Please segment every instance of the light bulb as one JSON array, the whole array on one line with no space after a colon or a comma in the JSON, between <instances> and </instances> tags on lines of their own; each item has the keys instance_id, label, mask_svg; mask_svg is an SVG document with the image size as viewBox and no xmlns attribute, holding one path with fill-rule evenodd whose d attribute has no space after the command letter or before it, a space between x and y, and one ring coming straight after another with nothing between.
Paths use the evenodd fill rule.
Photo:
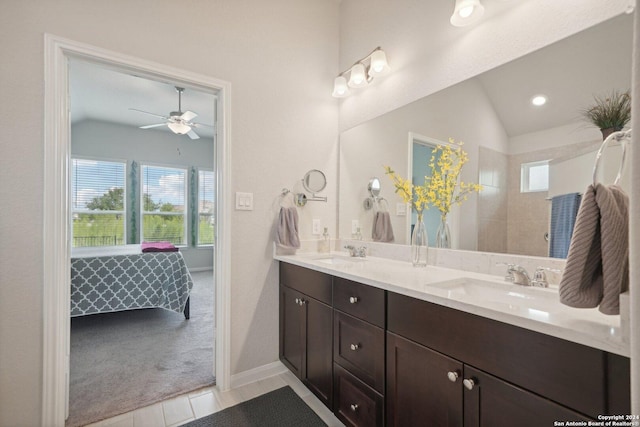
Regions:
<instances>
[{"instance_id":1,"label":"light bulb","mask_svg":"<svg viewBox=\"0 0 640 427\"><path fill-rule=\"evenodd\" d=\"M337 97L343 97L348 96L349 92L349 87L348 87L346 78L343 76L339 76L335 78L334 83L334 89L332 95L332 96Z\"/></svg>"},{"instance_id":2,"label":"light bulb","mask_svg":"<svg viewBox=\"0 0 640 427\"><path fill-rule=\"evenodd\" d=\"M531 103L535 106L540 106L544 105L547 101L547 100L546 96L542 95L536 95L531 99Z\"/></svg>"},{"instance_id":3,"label":"light bulb","mask_svg":"<svg viewBox=\"0 0 640 427\"><path fill-rule=\"evenodd\" d=\"M484 8L480 1L481 0L456 0L454 11L450 19L450 23L454 26L460 27L472 24L478 21L482 16L484 12Z\"/></svg>"},{"instance_id":4,"label":"light bulb","mask_svg":"<svg viewBox=\"0 0 640 427\"><path fill-rule=\"evenodd\" d=\"M472 6L467 6L463 8L458 11L458 15L463 18L467 18L473 13L474 7L474 6L470 5Z\"/></svg>"},{"instance_id":5,"label":"light bulb","mask_svg":"<svg viewBox=\"0 0 640 427\"><path fill-rule=\"evenodd\" d=\"M369 71L369 75L373 77L385 74L390 70L389 66L387 61L385 52L381 49L376 49L371 55L371 62Z\"/></svg>"},{"instance_id":6,"label":"light bulb","mask_svg":"<svg viewBox=\"0 0 640 427\"><path fill-rule=\"evenodd\" d=\"M361 63L359 63L354 65L351 69L350 76L348 83L350 87L360 87L368 85L367 79L364 65Z\"/></svg>"}]
</instances>

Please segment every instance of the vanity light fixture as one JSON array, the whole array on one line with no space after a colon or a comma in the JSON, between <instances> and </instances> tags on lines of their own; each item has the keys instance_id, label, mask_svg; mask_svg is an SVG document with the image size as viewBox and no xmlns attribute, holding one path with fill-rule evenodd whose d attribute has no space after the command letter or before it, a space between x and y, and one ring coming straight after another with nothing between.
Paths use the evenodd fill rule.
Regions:
<instances>
[{"instance_id":1,"label":"vanity light fixture","mask_svg":"<svg viewBox=\"0 0 640 427\"><path fill-rule=\"evenodd\" d=\"M375 77L383 75L389 72L390 68L387 61L385 52L379 46L369 54L355 63L348 69L340 73L334 80L334 89L332 95L335 97L346 97L350 93L349 88L357 88L367 86L370 81Z\"/></svg>"},{"instance_id":2,"label":"vanity light fixture","mask_svg":"<svg viewBox=\"0 0 640 427\"><path fill-rule=\"evenodd\" d=\"M456 0L454 11L450 19L450 23L454 26L459 27L470 25L478 21L483 15L484 11L484 7L480 2L480 0Z\"/></svg>"},{"instance_id":3,"label":"vanity light fixture","mask_svg":"<svg viewBox=\"0 0 640 427\"><path fill-rule=\"evenodd\" d=\"M539 94L541 95L535 95L535 96L531 98L531 102L534 106L538 107L543 105L546 104L547 100L547 98L545 95Z\"/></svg>"}]
</instances>

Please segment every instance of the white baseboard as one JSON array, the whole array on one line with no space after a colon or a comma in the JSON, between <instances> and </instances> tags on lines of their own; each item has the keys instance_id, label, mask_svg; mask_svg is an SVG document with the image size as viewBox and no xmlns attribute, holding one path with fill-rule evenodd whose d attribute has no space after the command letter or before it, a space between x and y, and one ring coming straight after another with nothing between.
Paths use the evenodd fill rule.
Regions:
<instances>
[{"instance_id":1,"label":"white baseboard","mask_svg":"<svg viewBox=\"0 0 640 427\"><path fill-rule=\"evenodd\" d=\"M256 381L277 375L286 372L287 368L279 361L274 362L245 371L230 376L230 388L236 388Z\"/></svg>"}]
</instances>

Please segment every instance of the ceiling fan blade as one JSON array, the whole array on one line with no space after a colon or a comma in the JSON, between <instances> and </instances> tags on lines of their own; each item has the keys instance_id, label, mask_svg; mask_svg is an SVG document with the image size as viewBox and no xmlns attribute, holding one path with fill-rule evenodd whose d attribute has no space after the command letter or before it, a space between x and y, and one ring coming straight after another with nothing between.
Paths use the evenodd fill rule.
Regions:
<instances>
[{"instance_id":1,"label":"ceiling fan blade","mask_svg":"<svg viewBox=\"0 0 640 427\"><path fill-rule=\"evenodd\" d=\"M196 132L192 130L191 130L186 134L192 139L198 139L200 138Z\"/></svg>"},{"instance_id":2,"label":"ceiling fan blade","mask_svg":"<svg viewBox=\"0 0 640 427\"><path fill-rule=\"evenodd\" d=\"M159 124L155 124L143 126L138 127L141 129L148 129L156 127L164 126L167 124L165 123L161 123Z\"/></svg>"},{"instance_id":3,"label":"ceiling fan blade","mask_svg":"<svg viewBox=\"0 0 640 427\"><path fill-rule=\"evenodd\" d=\"M193 123L191 124L195 127L203 127L214 128L214 126L212 125L201 123Z\"/></svg>"},{"instance_id":4,"label":"ceiling fan blade","mask_svg":"<svg viewBox=\"0 0 640 427\"><path fill-rule=\"evenodd\" d=\"M146 114L161 118L167 120L169 119L169 117L153 113L137 109L131 108L128 110L140 112Z\"/></svg>"},{"instance_id":5,"label":"ceiling fan blade","mask_svg":"<svg viewBox=\"0 0 640 427\"><path fill-rule=\"evenodd\" d=\"M191 121L193 118L197 117L197 114L191 111L186 111L179 117L183 120L187 122Z\"/></svg>"}]
</instances>

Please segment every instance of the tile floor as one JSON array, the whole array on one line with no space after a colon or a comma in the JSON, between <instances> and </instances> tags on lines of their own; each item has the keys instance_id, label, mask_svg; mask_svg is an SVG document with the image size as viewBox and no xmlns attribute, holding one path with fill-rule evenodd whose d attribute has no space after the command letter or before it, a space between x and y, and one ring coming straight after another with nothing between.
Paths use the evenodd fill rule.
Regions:
<instances>
[{"instance_id":1,"label":"tile floor","mask_svg":"<svg viewBox=\"0 0 640 427\"><path fill-rule=\"evenodd\" d=\"M239 403L288 385L312 408L329 427L344 426L291 372L287 372L271 377L224 392L219 391L213 387L204 388L190 393L89 425L86 427L175 427L216 412Z\"/></svg>"}]
</instances>

